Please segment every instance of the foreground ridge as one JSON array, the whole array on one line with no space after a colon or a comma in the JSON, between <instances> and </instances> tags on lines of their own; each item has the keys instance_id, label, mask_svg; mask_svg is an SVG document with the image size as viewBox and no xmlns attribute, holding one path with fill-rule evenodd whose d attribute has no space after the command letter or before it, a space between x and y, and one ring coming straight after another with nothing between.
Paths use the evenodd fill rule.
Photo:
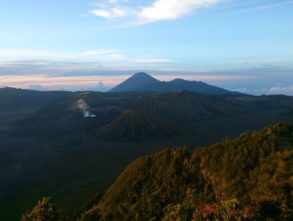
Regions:
<instances>
[{"instance_id":1,"label":"foreground ridge","mask_svg":"<svg viewBox=\"0 0 293 221\"><path fill-rule=\"evenodd\" d=\"M244 133L235 139L227 139L213 145L197 149L192 152L184 148L166 149L156 154L139 158L128 166L103 196L95 199L85 211L80 213L78 220L84 221L97 220L292 220L293 160L293 127L285 124L277 124L257 132Z\"/></svg>"}]
</instances>

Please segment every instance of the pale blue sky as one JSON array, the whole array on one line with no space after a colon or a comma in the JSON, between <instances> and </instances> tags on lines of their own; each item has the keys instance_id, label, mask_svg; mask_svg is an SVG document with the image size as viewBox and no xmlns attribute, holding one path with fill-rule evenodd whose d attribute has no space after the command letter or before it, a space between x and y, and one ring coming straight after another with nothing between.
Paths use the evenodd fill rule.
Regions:
<instances>
[{"instance_id":1,"label":"pale blue sky","mask_svg":"<svg viewBox=\"0 0 293 221\"><path fill-rule=\"evenodd\" d=\"M25 85L4 81L2 76L19 75L23 76L38 75L56 75L74 72L84 76L91 72L106 70L129 70L155 70L153 74L172 73L176 70L182 73L206 75L218 75L231 76L240 78L248 75L247 79L254 77L265 79L276 84L267 87L292 87L293 63L293 0L161 0L30 0L2 0L0 4L0 86L12 85L28 87L29 83L27 79ZM217 84L225 87L240 87L239 83L221 82ZM32 84L42 84L42 82L32 81ZM51 84L45 86L54 88ZM207 81L212 81L209 76ZM113 86L113 82L107 86Z\"/></svg>"}]
</instances>

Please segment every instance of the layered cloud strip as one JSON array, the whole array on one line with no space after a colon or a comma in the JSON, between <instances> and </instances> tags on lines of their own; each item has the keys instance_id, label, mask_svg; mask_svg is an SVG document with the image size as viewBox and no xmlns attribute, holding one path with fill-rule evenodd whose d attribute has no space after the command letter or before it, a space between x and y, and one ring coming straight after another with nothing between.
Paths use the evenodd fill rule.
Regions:
<instances>
[{"instance_id":1,"label":"layered cloud strip","mask_svg":"<svg viewBox=\"0 0 293 221\"><path fill-rule=\"evenodd\" d=\"M5 75L0 76L0 87L10 87L30 89L37 90L59 90L82 91L86 90L97 91L106 91L127 79L127 78L131 76L124 71L116 70L118 71L94 71L97 73L93 75L89 72L87 76L78 75L73 76L67 75L34 74L35 75L29 74ZM187 80L215 81L217 82L238 81L248 80L252 77L242 76L216 75L218 73L209 73L207 76L202 73L191 73L182 75L178 74L177 73L176 78L183 78ZM153 71L153 72L157 73L153 76L161 80L168 81L172 80L176 77L172 73ZM133 74L138 71L127 71L127 73L131 73Z\"/></svg>"},{"instance_id":2,"label":"layered cloud strip","mask_svg":"<svg viewBox=\"0 0 293 221\"><path fill-rule=\"evenodd\" d=\"M115 68L106 68L99 65L95 62L57 62L37 60L33 61L0 62L0 87L8 87L24 88L38 90L61 90L82 91L86 90L97 91L105 91L113 87L123 81L136 72L145 71L157 78L164 81L168 81L177 78L182 78L188 80L200 80L220 87L245 93L258 95L263 94L284 94L293 95L293 79L292 70L283 70L278 68L268 67L246 70L215 71L202 69L186 70L176 70L134 69L130 70L129 68L123 69L119 67Z\"/></svg>"},{"instance_id":3,"label":"layered cloud strip","mask_svg":"<svg viewBox=\"0 0 293 221\"><path fill-rule=\"evenodd\" d=\"M132 57L134 56L128 56L124 54L120 51L116 49L93 49L85 51L77 52L51 51L44 50L24 49L18 49L0 48L0 61L25 60L44 60L67 61L69 60L74 62L77 61L96 62L96 63L104 66L111 65L111 66L124 64L130 66L128 67L135 66L145 67L141 65L150 66L154 66L158 65L169 64L173 62L169 59L157 57L143 56ZM1 69L1 63L0 66Z\"/></svg>"},{"instance_id":4,"label":"layered cloud strip","mask_svg":"<svg viewBox=\"0 0 293 221\"><path fill-rule=\"evenodd\" d=\"M154 0L151 4L147 4L143 1L138 1L140 4L134 6L129 4L130 1L122 0L108 0L96 5L96 8L89 12L93 15L107 19L119 18L124 17L131 17L137 21L139 25L140 24L155 22L165 20L172 20L177 19L186 15L194 11L204 8L213 6L224 1L222 0Z\"/></svg>"}]
</instances>

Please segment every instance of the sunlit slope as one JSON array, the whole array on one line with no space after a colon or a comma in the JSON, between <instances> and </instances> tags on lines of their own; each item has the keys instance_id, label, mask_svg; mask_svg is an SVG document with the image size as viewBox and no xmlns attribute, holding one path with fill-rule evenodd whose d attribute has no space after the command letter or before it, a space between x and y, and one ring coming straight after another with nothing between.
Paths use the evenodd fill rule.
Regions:
<instances>
[{"instance_id":1,"label":"sunlit slope","mask_svg":"<svg viewBox=\"0 0 293 221\"><path fill-rule=\"evenodd\" d=\"M194 210L205 204L212 205L217 205L223 202L235 202L238 208L237 216L244 217L245 211L249 209L251 216L258 220L274 219L288 220L292 219L293 161L293 127L283 124L279 124L257 132L245 133L233 140L226 140L205 148L198 149L193 152L183 149L165 150L154 155L142 157L128 166L104 195L98 205L85 212L82 220L123 220L167 220L175 216L176 220L190 220Z\"/></svg>"}]
</instances>

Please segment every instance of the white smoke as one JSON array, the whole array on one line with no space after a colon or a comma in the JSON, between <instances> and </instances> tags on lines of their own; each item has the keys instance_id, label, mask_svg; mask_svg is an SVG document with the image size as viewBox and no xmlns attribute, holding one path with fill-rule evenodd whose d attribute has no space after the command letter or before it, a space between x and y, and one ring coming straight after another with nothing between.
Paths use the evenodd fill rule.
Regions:
<instances>
[{"instance_id":1,"label":"white smoke","mask_svg":"<svg viewBox=\"0 0 293 221\"><path fill-rule=\"evenodd\" d=\"M77 103L78 108L82 111L84 119L85 118L94 118L97 116L91 112L90 113L89 107L85 101L84 102L84 98L83 100L82 98L78 100Z\"/></svg>"},{"instance_id":2,"label":"white smoke","mask_svg":"<svg viewBox=\"0 0 293 221\"><path fill-rule=\"evenodd\" d=\"M89 111L85 110L84 112L83 110L83 116L86 118L93 118L97 116Z\"/></svg>"}]
</instances>

